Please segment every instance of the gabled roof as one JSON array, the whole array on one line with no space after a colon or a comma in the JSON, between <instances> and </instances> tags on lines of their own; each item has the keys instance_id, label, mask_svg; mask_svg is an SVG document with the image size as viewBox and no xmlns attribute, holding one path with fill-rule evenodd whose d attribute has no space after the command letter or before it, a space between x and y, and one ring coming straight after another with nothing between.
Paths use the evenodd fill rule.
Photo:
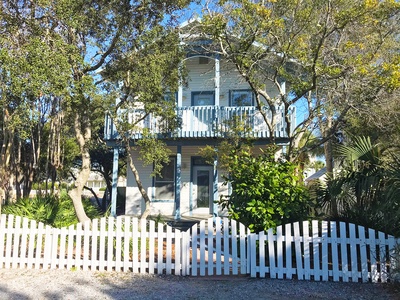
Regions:
<instances>
[{"instance_id":1,"label":"gabled roof","mask_svg":"<svg viewBox=\"0 0 400 300\"><path fill-rule=\"evenodd\" d=\"M323 168L319 170L315 173L304 180L307 182L314 180L320 179L322 176L326 174L326 167Z\"/></svg>"},{"instance_id":2,"label":"gabled roof","mask_svg":"<svg viewBox=\"0 0 400 300\"><path fill-rule=\"evenodd\" d=\"M182 22L179 26L179 28L182 28L186 27L195 23L197 24L201 23L201 18L197 16L195 17L189 19L189 20Z\"/></svg>"},{"instance_id":3,"label":"gabled roof","mask_svg":"<svg viewBox=\"0 0 400 300\"><path fill-rule=\"evenodd\" d=\"M196 26L202 23L202 19L198 16L194 16L196 17L191 18L186 21L182 22L179 26L180 31L180 35L183 44L187 44L187 40L192 40L192 47L195 42L193 41L201 41L212 40L206 35L202 34L197 31ZM287 64L286 68L293 73L293 66L301 67L301 65L296 61L292 59L287 60L288 66ZM267 47L261 43L256 41L253 41L252 45L257 48L265 49L266 51ZM273 55L280 58L282 57L282 53L277 52L275 49L272 48L268 51ZM232 36L232 38L236 39L240 39L240 37Z\"/></svg>"}]
</instances>

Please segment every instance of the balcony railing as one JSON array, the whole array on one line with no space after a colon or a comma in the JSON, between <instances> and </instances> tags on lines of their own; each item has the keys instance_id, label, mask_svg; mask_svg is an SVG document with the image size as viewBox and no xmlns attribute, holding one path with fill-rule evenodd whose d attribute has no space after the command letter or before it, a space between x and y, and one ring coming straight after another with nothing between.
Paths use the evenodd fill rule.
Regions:
<instances>
[{"instance_id":1,"label":"balcony railing","mask_svg":"<svg viewBox=\"0 0 400 300\"><path fill-rule=\"evenodd\" d=\"M173 131L165 134L165 123L161 122L158 118L150 115L140 121L130 133L131 139L141 139L145 127L151 134L160 134L161 137L191 138L212 137L224 137L227 133L232 132L234 126L240 126L243 130L243 134L249 137L260 138L268 138L270 135L266 124L260 112L254 107L247 106L239 107L199 106L190 106L186 107L177 107L177 115L180 121L180 126ZM285 130L286 127L283 108L277 108L278 120L275 130L275 138L283 138L287 137ZM108 140L118 139L119 135L110 117L106 115L105 124L105 139ZM128 120L132 123L143 116L143 110L136 110L128 114ZM295 118L294 107L290 115L293 129Z\"/></svg>"}]
</instances>

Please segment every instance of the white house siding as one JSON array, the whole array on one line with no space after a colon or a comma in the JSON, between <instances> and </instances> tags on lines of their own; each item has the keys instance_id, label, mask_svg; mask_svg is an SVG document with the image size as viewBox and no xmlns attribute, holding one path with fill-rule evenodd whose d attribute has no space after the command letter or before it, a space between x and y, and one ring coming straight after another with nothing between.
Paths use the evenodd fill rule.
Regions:
<instances>
[{"instance_id":1,"label":"white house siding","mask_svg":"<svg viewBox=\"0 0 400 300\"><path fill-rule=\"evenodd\" d=\"M215 91L215 59L209 58L208 64L199 64L199 57L193 57L186 60L186 66L189 71L188 74L188 86L183 89L183 97L182 106L191 106L191 92L211 91ZM241 79L237 71L235 70L233 65L228 65L226 62L220 61L220 92L219 96L220 106L229 106L229 90L245 89L249 89L249 85Z\"/></svg>"},{"instance_id":2,"label":"white house siding","mask_svg":"<svg viewBox=\"0 0 400 300\"><path fill-rule=\"evenodd\" d=\"M208 64L199 64L199 57L192 57L185 60L186 67L188 70L188 86L183 88L183 93L182 106L192 106L191 97L191 92L215 91L215 60L209 57ZM229 97L231 89L232 90L250 89L248 84L238 72L233 64L222 60L220 62L220 106L229 106L230 104ZM266 82L266 91L273 96L278 95L278 89L270 82Z\"/></svg>"},{"instance_id":3,"label":"white house siding","mask_svg":"<svg viewBox=\"0 0 400 300\"><path fill-rule=\"evenodd\" d=\"M185 61L188 72L188 76L187 80L188 86L183 88L183 93L182 106L191 106L191 92L195 92L214 91L215 87L215 79L214 60L210 58L208 64L199 64L199 57L193 57L189 58Z\"/></svg>"},{"instance_id":4,"label":"white house siding","mask_svg":"<svg viewBox=\"0 0 400 300\"><path fill-rule=\"evenodd\" d=\"M144 202L142 197L139 191L134 177L130 167L128 164L127 175L126 198L126 209L125 213L129 215L141 215L142 209ZM133 151L132 155L135 166L139 172L140 178L149 196L151 196L151 192L152 178L150 175L152 171L152 168L148 166L143 166L143 162L138 159L138 151Z\"/></svg>"},{"instance_id":5,"label":"white house siding","mask_svg":"<svg viewBox=\"0 0 400 300\"><path fill-rule=\"evenodd\" d=\"M182 216L186 216L204 214L204 210L190 210L191 192L191 169L192 157L198 157L199 147L195 146L182 146L181 159L181 176L180 211ZM131 170L128 166L127 178L126 199L126 207L125 214L130 215L140 215L144 207L144 201L139 191ZM142 183L151 199L152 198L153 190L153 179L151 176L153 166L143 166L143 162L138 160L138 149L133 154L135 164L140 176ZM151 214L156 215L160 214L168 216L175 216L175 204L173 201L169 202L158 202L151 202ZM219 170L219 178L218 187L219 195L227 194L228 190L227 186L223 186L222 174ZM174 155L176 155L177 147L170 147ZM220 209L217 214L223 215L223 213Z\"/></svg>"}]
</instances>

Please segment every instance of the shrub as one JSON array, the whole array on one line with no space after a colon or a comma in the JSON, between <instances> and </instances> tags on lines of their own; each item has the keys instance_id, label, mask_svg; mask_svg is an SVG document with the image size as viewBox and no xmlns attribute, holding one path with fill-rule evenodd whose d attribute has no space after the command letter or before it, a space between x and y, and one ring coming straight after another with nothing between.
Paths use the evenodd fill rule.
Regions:
<instances>
[{"instance_id":1,"label":"shrub","mask_svg":"<svg viewBox=\"0 0 400 300\"><path fill-rule=\"evenodd\" d=\"M284 223L295 221L307 218L310 206L309 198L306 190L296 175L296 169L294 165L289 162L282 160L276 160L274 157L275 152L271 149L258 156L254 156L249 152L243 151L239 155L233 154L229 168L229 174L226 178L226 185L229 181L232 188L232 192L230 196L221 197L220 203L223 208L227 208L230 217L241 222L254 232L266 230Z\"/></svg>"},{"instance_id":2,"label":"shrub","mask_svg":"<svg viewBox=\"0 0 400 300\"><path fill-rule=\"evenodd\" d=\"M15 215L35 220L51 226L59 228L78 223L78 219L76 217L72 201L66 191L62 191L59 197L53 195L43 196L38 196L34 198L23 198L14 203L9 204L2 207L2 213ZM86 214L90 219L97 218L102 216L99 210L91 203L89 199L82 199Z\"/></svg>"},{"instance_id":3,"label":"shrub","mask_svg":"<svg viewBox=\"0 0 400 300\"><path fill-rule=\"evenodd\" d=\"M67 190L69 188L68 183L64 182L61 182L60 187L61 190L65 190L63 189Z\"/></svg>"},{"instance_id":4,"label":"shrub","mask_svg":"<svg viewBox=\"0 0 400 300\"><path fill-rule=\"evenodd\" d=\"M67 226L78 223L78 219L76 217L75 212L72 201L66 191L62 191L58 199L58 210L53 222L53 226L59 228ZM101 212L97 207L92 204L89 198L83 198L82 201L85 211L87 215L90 219L98 218L102 216Z\"/></svg>"},{"instance_id":5,"label":"shrub","mask_svg":"<svg viewBox=\"0 0 400 300\"><path fill-rule=\"evenodd\" d=\"M53 196L46 196L44 197L38 196L34 198L23 198L14 203L10 203L2 207L2 213L7 214L12 214L17 216L26 217L37 221L46 224L52 224L58 209L58 204L55 200Z\"/></svg>"}]
</instances>

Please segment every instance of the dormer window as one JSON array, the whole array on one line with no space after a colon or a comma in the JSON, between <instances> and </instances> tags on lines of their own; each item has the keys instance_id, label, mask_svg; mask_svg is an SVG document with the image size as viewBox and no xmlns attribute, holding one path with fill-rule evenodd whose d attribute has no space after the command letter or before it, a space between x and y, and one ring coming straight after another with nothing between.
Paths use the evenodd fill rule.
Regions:
<instances>
[{"instance_id":1,"label":"dormer window","mask_svg":"<svg viewBox=\"0 0 400 300\"><path fill-rule=\"evenodd\" d=\"M230 106L254 106L254 99L253 92L250 90L231 90L230 93Z\"/></svg>"}]
</instances>

